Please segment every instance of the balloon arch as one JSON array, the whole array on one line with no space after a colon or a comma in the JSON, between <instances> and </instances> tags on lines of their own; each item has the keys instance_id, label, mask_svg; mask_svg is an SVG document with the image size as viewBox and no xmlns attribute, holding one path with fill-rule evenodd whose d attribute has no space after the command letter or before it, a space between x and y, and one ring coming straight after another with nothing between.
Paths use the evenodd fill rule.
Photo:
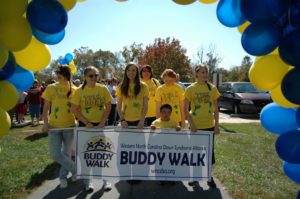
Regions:
<instances>
[{"instance_id":1,"label":"balloon arch","mask_svg":"<svg viewBox=\"0 0 300 199\"><path fill-rule=\"evenodd\" d=\"M300 0L219 0L217 7L217 17L221 24L228 27L237 27L241 34L241 44L246 52L257 57L249 72L250 81L259 89L269 91L274 102L264 107L261 113L261 122L263 127L270 132L279 135L275 145L277 153L283 161L283 167L286 175L296 183L300 183L300 107ZM67 11L71 10L78 2L84 2L84 0L2 0L0 8L0 123L0 139L8 132L11 126L10 118L7 112L16 105L18 98L18 92L26 90L31 86L34 80L33 72L44 69L50 62L51 56L47 45L54 45L58 43L64 38L68 17ZM67 54L64 58L60 58L59 63L69 64L74 74L76 70L72 55ZM185 5L193 3L197 0L172 0L178 4ZM208 4L217 2L217 0L198 0L202 3ZM116 0L121 3L128 0Z\"/></svg>"}]
</instances>

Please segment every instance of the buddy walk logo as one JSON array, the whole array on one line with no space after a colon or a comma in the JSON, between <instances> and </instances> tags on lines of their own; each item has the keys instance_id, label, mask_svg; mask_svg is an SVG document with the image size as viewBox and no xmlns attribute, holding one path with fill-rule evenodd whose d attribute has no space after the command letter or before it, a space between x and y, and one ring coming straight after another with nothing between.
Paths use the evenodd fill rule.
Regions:
<instances>
[{"instance_id":1,"label":"buddy walk logo","mask_svg":"<svg viewBox=\"0 0 300 199\"><path fill-rule=\"evenodd\" d=\"M86 162L87 167L96 167L109 168L109 162L111 161L114 154L114 148L110 139L100 136L95 136L97 137L93 137L87 141L84 147L84 158Z\"/></svg>"}]
</instances>

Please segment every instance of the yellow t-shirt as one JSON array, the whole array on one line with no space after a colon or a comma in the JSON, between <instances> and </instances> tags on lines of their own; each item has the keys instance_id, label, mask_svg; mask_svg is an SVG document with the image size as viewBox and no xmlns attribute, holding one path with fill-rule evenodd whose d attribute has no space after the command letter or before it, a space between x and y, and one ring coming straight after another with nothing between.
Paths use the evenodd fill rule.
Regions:
<instances>
[{"instance_id":1,"label":"yellow t-shirt","mask_svg":"<svg viewBox=\"0 0 300 199\"><path fill-rule=\"evenodd\" d=\"M122 106L122 110L124 117L125 120L128 121L137 121L141 119L142 110L143 110L144 97L148 97L149 95L148 87L143 83L141 83L141 89L139 94L135 97L134 92L134 83L130 83L129 88L128 97L125 97L125 96L121 94L121 85L118 86L116 92L117 98L122 97L122 102L123 102Z\"/></svg>"},{"instance_id":2,"label":"yellow t-shirt","mask_svg":"<svg viewBox=\"0 0 300 199\"><path fill-rule=\"evenodd\" d=\"M97 83L94 87L89 87L86 85L83 90L81 87L76 90L73 97L72 98L71 103L81 107L81 113L89 122L93 122L97 123L102 121L103 116L105 109L105 105L106 103L110 103L112 99L112 97L106 86Z\"/></svg>"},{"instance_id":3,"label":"yellow t-shirt","mask_svg":"<svg viewBox=\"0 0 300 199\"><path fill-rule=\"evenodd\" d=\"M153 121L151 125L155 126L157 128L175 128L179 125L178 124L175 120L170 119L169 121L162 121L161 118L156 119L155 121Z\"/></svg>"},{"instance_id":4,"label":"yellow t-shirt","mask_svg":"<svg viewBox=\"0 0 300 199\"><path fill-rule=\"evenodd\" d=\"M164 84L157 89L155 97L155 101L161 102L161 105L166 104L168 104L172 106L172 110L171 119L176 120L174 121L180 122L181 120L180 101L183 101L184 99L184 91L181 86L180 86L177 84L171 85L173 86L168 86Z\"/></svg>"},{"instance_id":5,"label":"yellow t-shirt","mask_svg":"<svg viewBox=\"0 0 300 199\"><path fill-rule=\"evenodd\" d=\"M213 101L217 100L220 95L219 91L217 89L213 84L209 83L211 89L210 91L207 84L200 84L196 82L195 82L188 87L185 92L185 97L190 103L191 109L190 114L195 125L197 129L213 128L214 124L214 118L213 113L215 109L214 104L213 106Z\"/></svg>"},{"instance_id":6,"label":"yellow t-shirt","mask_svg":"<svg viewBox=\"0 0 300 199\"><path fill-rule=\"evenodd\" d=\"M60 84L59 82L50 85L46 88L41 97L50 102L51 106L51 111L49 119L49 123L51 127L58 128L63 128L70 127L75 125L75 118L73 114L71 113L70 109L71 103L70 103L72 95L74 94L76 88L73 86L71 87L72 91L71 95L67 98L67 92L68 94L70 88L69 84Z\"/></svg>"},{"instance_id":7,"label":"yellow t-shirt","mask_svg":"<svg viewBox=\"0 0 300 199\"><path fill-rule=\"evenodd\" d=\"M156 115L156 107L155 94L157 89L160 85L160 82L159 84L158 80L152 78L152 79L147 80L143 80L144 83L148 86L149 94L148 107L148 111L146 117L155 117Z\"/></svg>"}]
</instances>

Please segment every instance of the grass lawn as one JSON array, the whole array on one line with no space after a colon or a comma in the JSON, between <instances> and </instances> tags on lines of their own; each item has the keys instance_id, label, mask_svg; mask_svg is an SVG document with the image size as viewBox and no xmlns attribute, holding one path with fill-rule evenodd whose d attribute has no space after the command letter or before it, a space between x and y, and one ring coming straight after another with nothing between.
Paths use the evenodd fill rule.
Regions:
<instances>
[{"instance_id":1,"label":"grass lawn","mask_svg":"<svg viewBox=\"0 0 300 199\"><path fill-rule=\"evenodd\" d=\"M275 150L275 141L277 136L266 132L261 126L260 124L222 124L222 134L216 137L216 164L212 174L217 177L227 189L230 195L234 198L245 198L266 199L270 198L283 199L291 199L296 198L297 193L300 188L300 186L290 180L285 175L282 169L282 162L279 158Z\"/></svg>"},{"instance_id":2,"label":"grass lawn","mask_svg":"<svg viewBox=\"0 0 300 199\"><path fill-rule=\"evenodd\" d=\"M296 198L296 194L300 187L288 179L284 174L282 170L281 161L276 154L274 146L276 136L266 133L259 124L222 124L221 135L216 137L216 164L212 174L219 179L227 189L230 195L234 198L261 198L265 199L270 198L278 198L291 199ZM29 127L15 128L10 131L9 135L0 141L1 152L0 155L0 198L25 198L35 188L45 181L53 176L58 167L50 159L48 149L47 136L39 131L40 127Z\"/></svg>"}]
</instances>

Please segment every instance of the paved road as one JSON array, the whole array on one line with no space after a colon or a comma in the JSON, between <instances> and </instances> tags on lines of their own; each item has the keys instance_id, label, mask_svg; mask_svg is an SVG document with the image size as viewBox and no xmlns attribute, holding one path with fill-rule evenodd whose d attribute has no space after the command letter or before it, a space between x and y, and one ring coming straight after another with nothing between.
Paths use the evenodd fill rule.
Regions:
<instances>
[{"instance_id":1,"label":"paved road","mask_svg":"<svg viewBox=\"0 0 300 199\"><path fill-rule=\"evenodd\" d=\"M70 183L68 188L61 190L59 187L59 182L57 178L47 181L40 187L33 192L27 199L63 199L67 198L76 199L99 199L97 198L106 199L168 199L166 198L175 199L193 199L197 198L210 199L230 199L230 198L224 187L216 180L217 188L209 189L205 182L201 182L201 183L194 187L190 187L186 182L178 182L174 185L168 185L160 186L157 182L153 181L143 181L142 183L135 185L129 185L127 182L123 181L114 182L112 190L108 192L104 192L102 185L102 181L98 180L94 180L95 189L94 192L88 194L84 190L84 186L81 180L75 183Z\"/></svg>"}]
</instances>

